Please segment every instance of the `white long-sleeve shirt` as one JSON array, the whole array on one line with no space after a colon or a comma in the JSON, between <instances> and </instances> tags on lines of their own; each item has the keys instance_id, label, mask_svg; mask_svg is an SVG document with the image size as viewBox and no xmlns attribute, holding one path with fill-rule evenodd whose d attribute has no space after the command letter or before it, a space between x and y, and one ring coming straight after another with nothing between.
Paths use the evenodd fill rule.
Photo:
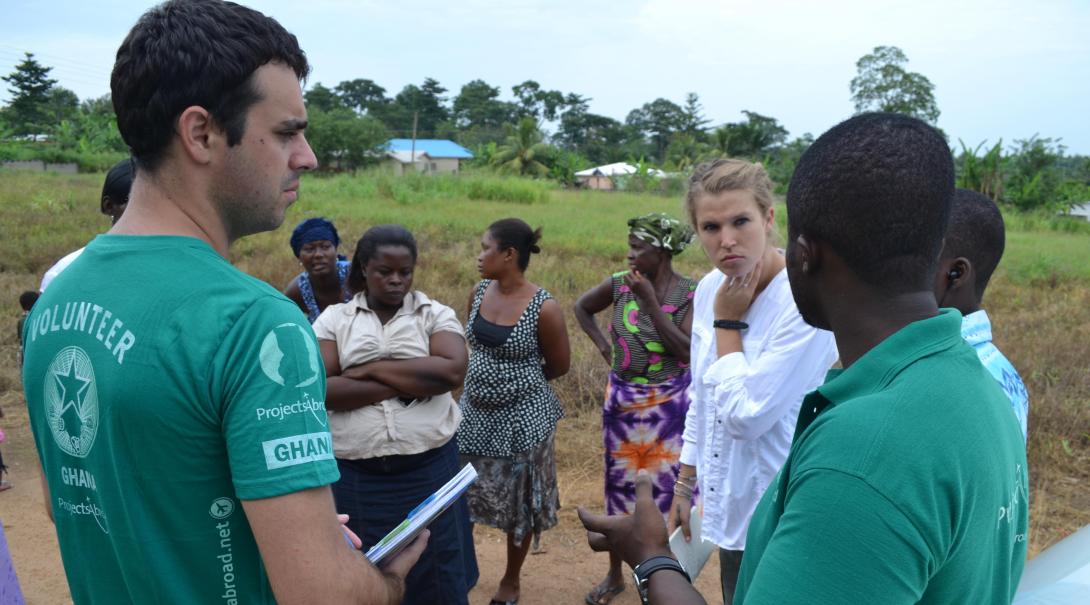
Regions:
<instances>
[{"instance_id":1,"label":"white long-sleeve shirt","mask_svg":"<svg viewBox=\"0 0 1090 605\"><path fill-rule=\"evenodd\" d=\"M695 292L691 347L692 380L689 390L691 404L686 417L681 462L696 467L703 506L702 537L727 550L744 550L748 522L760 498L784 462L789 451L802 397L822 383L826 372L838 357L833 334L807 325L798 312L791 293L786 270L781 270L755 299L741 320L750 325L742 334L742 351L717 358L714 309L715 295L726 276L716 268L701 280Z\"/></svg>"}]
</instances>

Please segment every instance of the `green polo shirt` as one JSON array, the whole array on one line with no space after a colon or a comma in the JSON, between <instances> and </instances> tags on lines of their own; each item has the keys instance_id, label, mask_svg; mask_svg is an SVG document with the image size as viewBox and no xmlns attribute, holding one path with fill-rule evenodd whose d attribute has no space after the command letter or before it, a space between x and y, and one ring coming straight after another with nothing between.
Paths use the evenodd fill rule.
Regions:
<instances>
[{"instance_id":1,"label":"green polo shirt","mask_svg":"<svg viewBox=\"0 0 1090 605\"><path fill-rule=\"evenodd\" d=\"M752 517L734 602L738 604L835 603L936 604L940 603L1009 604L1017 587L1026 554L1028 518L1027 462L1020 429L1005 394L961 337L961 314L945 308L938 316L912 323L886 339L845 370L831 370L825 384L804 399L788 459Z\"/></svg>"}]
</instances>

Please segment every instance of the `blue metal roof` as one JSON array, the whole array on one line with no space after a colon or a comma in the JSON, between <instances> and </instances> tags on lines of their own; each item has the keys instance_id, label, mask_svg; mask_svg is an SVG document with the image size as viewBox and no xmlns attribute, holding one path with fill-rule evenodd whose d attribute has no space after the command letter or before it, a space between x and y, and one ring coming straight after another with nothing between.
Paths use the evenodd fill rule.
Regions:
<instances>
[{"instance_id":1,"label":"blue metal roof","mask_svg":"<svg viewBox=\"0 0 1090 605\"><path fill-rule=\"evenodd\" d=\"M449 140L423 139L417 139L415 143L415 149L417 153L422 152L433 158L457 158L461 159L475 157L469 150ZM412 149L413 143L411 139L391 139L386 144L387 149L391 151L401 151L408 152Z\"/></svg>"}]
</instances>

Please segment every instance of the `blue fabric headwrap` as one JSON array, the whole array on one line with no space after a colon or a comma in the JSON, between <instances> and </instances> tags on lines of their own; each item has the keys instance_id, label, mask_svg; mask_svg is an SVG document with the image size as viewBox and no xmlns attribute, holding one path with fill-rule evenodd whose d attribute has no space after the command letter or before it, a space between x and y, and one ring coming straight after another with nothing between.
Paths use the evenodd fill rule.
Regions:
<instances>
[{"instance_id":1,"label":"blue fabric headwrap","mask_svg":"<svg viewBox=\"0 0 1090 605\"><path fill-rule=\"evenodd\" d=\"M308 243L316 241L330 241L335 247L339 246L340 241L338 233L333 223L323 218L317 217L304 220L294 229L290 239L290 244L295 256L299 256L302 246Z\"/></svg>"}]
</instances>

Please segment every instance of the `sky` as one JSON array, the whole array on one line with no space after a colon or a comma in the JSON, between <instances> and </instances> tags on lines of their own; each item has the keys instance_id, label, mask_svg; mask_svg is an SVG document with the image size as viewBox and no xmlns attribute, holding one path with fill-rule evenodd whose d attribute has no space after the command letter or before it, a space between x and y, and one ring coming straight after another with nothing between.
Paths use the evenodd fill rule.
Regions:
<instances>
[{"instance_id":1,"label":"sky","mask_svg":"<svg viewBox=\"0 0 1090 605\"><path fill-rule=\"evenodd\" d=\"M661 96L681 104L687 92L696 92L712 125L741 120L744 109L777 118L795 137L809 132L816 136L853 113L849 87L857 60L879 45L900 47L909 59L907 68L930 78L941 114L938 123L956 146L959 138L969 146L1040 136L1062 139L1068 153L1090 154L1090 0L822 0L633 0L606 2L595 0L414 0L410 2L363 0L252 1L243 2L276 18L298 37L314 69L307 85L371 78L393 95L405 85L434 77L454 95L464 83L478 78L500 88L509 100L511 86L532 78L544 87L591 97L590 111L623 121L629 111ZM133 23L152 2L120 0L0 0L0 74L9 74L27 50L53 69L52 76L83 99L107 94L115 50ZM0 104L11 99L3 82Z\"/></svg>"}]
</instances>

